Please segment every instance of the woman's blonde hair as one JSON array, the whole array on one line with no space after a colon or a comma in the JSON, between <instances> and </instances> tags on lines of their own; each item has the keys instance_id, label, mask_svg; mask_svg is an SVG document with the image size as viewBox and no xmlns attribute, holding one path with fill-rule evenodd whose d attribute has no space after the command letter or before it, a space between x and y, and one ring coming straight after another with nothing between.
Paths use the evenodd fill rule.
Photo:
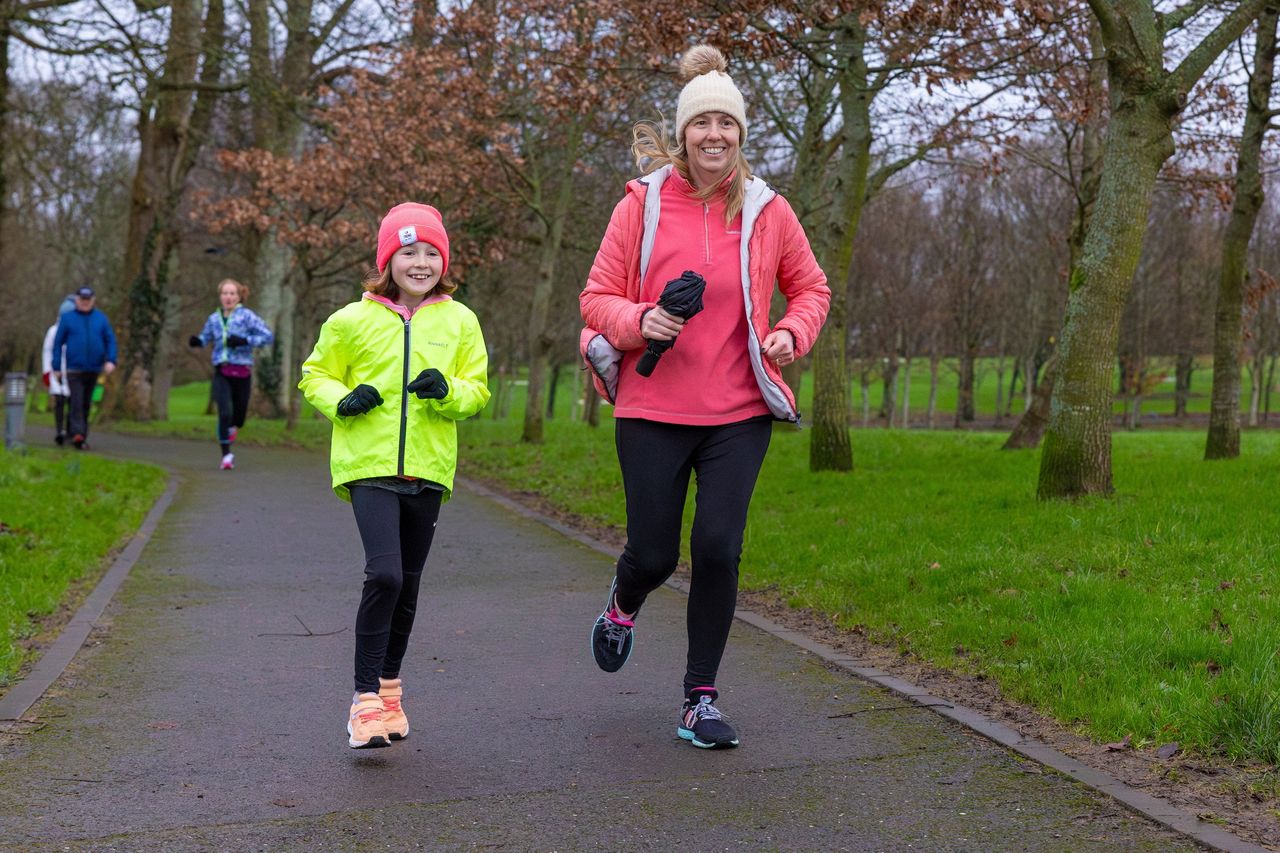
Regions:
<instances>
[{"instance_id":1,"label":"woman's blonde hair","mask_svg":"<svg viewBox=\"0 0 1280 853\"><path fill-rule=\"evenodd\" d=\"M638 167L647 173L669 164L686 180L692 182L684 139L674 141L669 137L665 120L660 125L647 121L638 122L633 128L632 154ZM728 225L738 215L744 204L746 183L751 177L750 167L739 145L731 169L731 177L728 187L722 189L722 184L697 188L696 197L705 202L724 192L725 196L725 220Z\"/></svg>"},{"instance_id":2,"label":"woman's blonde hair","mask_svg":"<svg viewBox=\"0 0 1280 853\"><path fill-rule=\"evenodd\" d=\"M400 294L400 288L392 278L390 261L380 273L375 266L369 269L362 284L364 291L395 301ZM454 293L458 287L452 282L441 279L429 293L450 294Z\"/></svg>"},{"instance_id":3,"label":"woman's blonde hair","mask_svg":"<svg viewBox=\"0 0 1280 853\"><path fill-rule=\"evenodd\" d=\"M240 302L244 303L250 294L250 290L248 286L236 280L229 278L225 278L217 285L217 292L220 294L223 287L228 284L234 285L237 289Z\"/></svg>"}]
</instances>

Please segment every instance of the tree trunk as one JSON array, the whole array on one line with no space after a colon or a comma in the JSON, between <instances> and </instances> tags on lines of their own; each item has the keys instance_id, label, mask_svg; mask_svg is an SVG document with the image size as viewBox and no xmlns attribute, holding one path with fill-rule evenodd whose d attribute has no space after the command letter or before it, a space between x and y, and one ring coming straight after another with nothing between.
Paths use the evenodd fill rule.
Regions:
<instances>
[{"instance_id":1,"label":"tree trunk","mask_svg":"<svg viewBox=\"0 0 1280 853\"><path fill-rule=\"evenodd\" d=\"M1187 413L1187 408L1191 391L1192 379L1194 367L1194 355L1188 352L1183 352L1178 354L1176 361L1175 374L1175 402L1174 417L1179 420L1185 420Z\"/></svg>"},{"instance_id":2,"label":"tree trunk","mask_svg":"<svg viewBox=\"0 0 1280 853\"><path fill-rule=\"evenodd\" d=\"M864 429L869 427L871 416L870 391L870 372L864 369L859 372L861 412L861 424Z\"/></svg>"},{"instance_id":3,"label":"tree trunk","mask_svg":"<svg viewBox=\"0 0 1280 853\"><path fill-rule=\"evenodd\" d=\"M1259 420L1262 386L1264 381L1265 358L1259 349L1251 361L1249 370L1251 385L1248 419L1248 427L1255 427L1259 426Z\"/></svg>"},{"instance_id":4,"label":"tree trunk","mask_svg":"<svg viewBox=\"0 0 1280 853\"><path fill-rule=\"evenodd\" d=\"M1277 11L1269 6L1260 15L1254 53L1254 66L1249 80L1246 119L1239 150L1233 207L1223 241L1217 305L1215 313L1213 377L1210 417L1205 450L1205 460L1238 458L1240 452L1239 400L1240 396L1240 351L1242 339L1243 292L1247 274L1248 249L1264 199L1264 188L1260 166L1262 145L1271 118L1270 109L1277 41Z\"/></svg>"},{"instance_id":5,"label":"tree trunk","mask_svg":"<svg viewBox=\"0 0 1280 853\"><path fill-rule=\"evenodd\" d=\"M1142 249L1156 174L1173 149L1171 121L1177 111L1146 94L1128 95L1122 88L1113 94L1114 111L1108 137L1103 175L1079 267L1073 270L1065 324L1059 346L1060 363L1041 460L1038 493L1041 499L1112 493L1111 446L1112 367L1117 349L1119 324Z\"/></svg>"},{"instance_id":6,"label":"tree trunk","mask_svg":"<svg viewBox=\"0 0 1280 853\"><path fill-rule=\"evenodd\" d=\"M848 336L847 311L851 303L851 268L854 243L867 196L871 161L872 129L870 110L873 94L869 86L865 49L866 34L856 14L850 13L835 33L842 57L848 57L839 70L839 101L843 120L840 153L831 195L837 200L825 225L823 237L823 265L832 293L831 306L823 332L819 335L814 358L814 419L810 447L810 471L849 471L853 466L848 421L846 350Z\"/></svg>"},{"instance_id":7,"label":"tree trunk","mask_svg":"<svg viewBox=\"0 0 1280 853\"><path fill-rule=\"evenodd\" d=\"M939 378L939 370L940 360L938 356L931 354L929 362L930 381L926 415L926 424L928 429L932 430L937 428L937 402Z\"/></svg>"},{"instance_id":8,"label":"tree trunk","mask_svg":"<svg viewBox=\"0 0 1280 853\"><path fill-rule=\"evenodd\" d=\"M1058 358L1056 349L1046 364L1040 379L1036 386L1031 404L1015 426L1002 448L1006 450L1031 449L1038 447L1048 425L1048 413L1057 373Z\"/></svg>"},{"instance_id":9,"label":"tree trunk","mask_svg":"<svg viewBox=\"0 0 1280 853\"><path fill-rule=\"evenodd\" d=\"M149 420L157 416L154 396L162 339L168 320L167 310L172 303L168 296L172 254L176 250L179 230L175 217L191 161L185 149L195 143L188 134L193 101L190 90L170 88L194 82L200 58L201 0L175 0L170 5L171 11L164 66L159 79L149 81L141 105L138 124L139 145L138 163L133 182L124 260L124 290L128 295L128 310L120 331L121 373L116 411L134 419Z\"/></svg>"},{"instance_id":10,"label":"tree trunk","mask_svg":"<svg viewBox=\"0 0 1280 853\"><path fill-rule=\"evenodd\" d=\"M543 440L543 414L542 401L548 355L553 343L548 326L549 313L563 241L565 227L574 202L572 171L583 142L584 126L575 122L566 131L566 141L563 150L563 168L559 170L561 176L548 209L544 211L544 227L541 240L538 273L535 283L526 331L529 362L527 394L522 442L539 443ZM540 206L543 186L539 185L536 191L539 200L535 203ZM553 163L551 171L558 169Z\"/></svg>"},{"instance_id":11,"label":"tree trunk","mask_svg":"<svg viewBox=\"0 0 1280 853\"><path fill-rule=\"evenodd\" d=\"M548 386L547 398L545 412L545 417L548 421L554 418L555 401L557 389L561 374L561 364L556 364L551 366L550 371L550 379Z\"/></svg>"},{"instance_id":12,"label":"tree trunk","mask_svg":"<svg viewBox=\"0 0 1280 853\"><path fill-rule=\"evenodd\" d=\"M891 356L884 361L882 392L882 398L880 412L881 417L885 419L886 428L893 428L896 417L896 401L898 365L897 356Z\"/></svg>"},{"instance_id":13,"label":"tree trunk","mask_svg":"<svg viewBox=\"0 0 1280 853\"><path fill-rule=\"evenodd\" d=\"M912 357L907 354L902 371L901 396L902 403L901 426L905 429L910 429L910 379L912 364Z\"/></svg>"},{"instance_id":14,"label":"tree trunk","mask_svg":"<svg viewBox=\"0 0 1280 853\"><path fill-rule=\"evenodd\" d=\"M997 355L996 372L996 388L997 392L995 404L995 424L999 425L1004 414L1004 381L1005 365L1004 354ZM1013 392L1011 387L1008 398L1012 399Z\"/></svg>"},{"instance_id":15,"label":"tree trunk","mask_svg":"<svg viewBox=\"0 0 1280 853\"><path fill-rule=\"evenodd\" d=\"M959 428L965 423L972 423L976 417L974 401L976 369L976 353L972 347L966 346L959 359L958 389L957 406L955 416L955 427Z\"/></svg>"},{"instance_id":16,"label":"tree trunk","mask_svg":"<svg viewBox=\"0 0 1280 853\"><path fill-rule=\"evenodd\" d=\"M585 420L590 427L599 427L600 423L599 410L601 397L596 391L593 382L589 381L584 383L585 387L585 395L584 406Z\"/></svg>"}]
</instances>

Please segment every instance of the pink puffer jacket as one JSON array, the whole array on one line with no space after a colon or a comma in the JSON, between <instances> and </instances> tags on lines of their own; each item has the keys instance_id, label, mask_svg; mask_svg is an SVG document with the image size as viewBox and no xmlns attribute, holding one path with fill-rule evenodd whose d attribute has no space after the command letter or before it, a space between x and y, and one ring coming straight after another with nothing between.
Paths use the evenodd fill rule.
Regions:
<instances>
[{"instance_id":1,"label":"pink puffer jacket","mask_svg":"<svg viewBox=\"0 0 1280 853\"><path fill-rule=\"evenodd\" d=\"M831 293L800 224L788 202L762 180L754 177L748 184L742 215L742 261L744 298L751 332L748 354L763 397L776 418L795 422L799 418L793 392L786 386L776 365L761 356L761 343L772 330L785 329L793 334L797 358L810 351L827 315ZM639 327L643 313L657 303L638 301L660 215L660 189L673 168L668 166L627 184L627 192L615 208L579 301L586 326L580 340L581 353L599 392L609 403L615 400L621 352L645 346ZM775 280L787 303L784 316L770 329L769 312Z\"/></svg>"}]
</instances>

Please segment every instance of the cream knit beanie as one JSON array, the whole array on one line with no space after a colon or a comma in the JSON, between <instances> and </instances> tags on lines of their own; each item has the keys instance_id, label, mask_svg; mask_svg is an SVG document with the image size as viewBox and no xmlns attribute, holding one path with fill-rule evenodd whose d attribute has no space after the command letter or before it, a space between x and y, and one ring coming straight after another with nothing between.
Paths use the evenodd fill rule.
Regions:
<instances>
[{"instance_id":1,"label":"cream knit beanie","mask_svg":"<svg viewBox=\"0 0 1280 853\"><path fill-rule=\"evenodd\" d=\"M676 118L676 140L682 142L687 124L700 114L713 111L727 114L736 120L741 130L741 145L747 138L747 126L744 98L726 72L727 61L719 50L709 45L699 45L690 49L682 58L679 66L681 79L687 82L679 96Z\"/></svg>"}]
</instances>

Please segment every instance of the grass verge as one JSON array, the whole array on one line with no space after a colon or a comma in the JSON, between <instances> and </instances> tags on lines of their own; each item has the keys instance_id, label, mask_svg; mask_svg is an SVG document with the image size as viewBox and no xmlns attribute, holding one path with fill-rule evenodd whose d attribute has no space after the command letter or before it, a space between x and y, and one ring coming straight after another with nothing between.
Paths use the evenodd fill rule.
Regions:
<instances>
[{"instance_id":1,"label":"grass verge","mask_svg":"<svg viewBox=\"0 0 1280 853\"><path fill-rule=\"evenodd\" d=\"M165 487L166 477L161 469L147 465L107 460L97 456L31 449L24 452L0 451L0 689L6 688L31 653L31 642L59 607L72 606L82 592L86 594L108 565L107 556L132 535Z\"/></svg>"}]
</instances>

